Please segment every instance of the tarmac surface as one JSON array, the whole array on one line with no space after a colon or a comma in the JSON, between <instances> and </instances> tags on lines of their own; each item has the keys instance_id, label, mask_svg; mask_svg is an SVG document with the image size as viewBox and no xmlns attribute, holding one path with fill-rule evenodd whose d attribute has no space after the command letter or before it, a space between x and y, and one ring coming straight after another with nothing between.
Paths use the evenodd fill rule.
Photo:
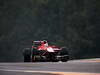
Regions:
<instances>
[{"instance_id":1,"label":"tarmac surface","mask_svg":"<svg viewBox=\"0 0 100 75\"><path fill-rule=\"evenodd\" d=\"M0 75L100 75L100 59L98 58L99 59L94 59L78 60L73 60L66 62L40 62L30 63L32 62L28 63L0 63Z\"/></svg>"}]
</instances>

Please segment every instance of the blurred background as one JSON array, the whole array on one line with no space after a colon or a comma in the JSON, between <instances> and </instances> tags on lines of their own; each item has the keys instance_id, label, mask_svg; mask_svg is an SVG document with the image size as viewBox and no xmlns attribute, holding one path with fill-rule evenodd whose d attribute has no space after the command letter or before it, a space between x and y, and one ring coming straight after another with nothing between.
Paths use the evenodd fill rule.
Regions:
<instances>
[{"instance_id":1,"label":"blurred background","mask_svg":"<svg viewBox=\"0 0 100 75\"><path fill-rule=\"evenodd\" d=\"M99 27L100 29L100 9L100 1L98 0L0 0L0 61L3 62L8 62L23 61L23 53L22 53L24 48L31 48L32 40L41 40L45 39L49 41L53 44L60 46L60 47L65 46L66 46L68 50L70 55L70 59L74 59L91 58L100 57L100 45L99 47L100 38L99 31L100 33Z\"/></svg>"}]
</instances>

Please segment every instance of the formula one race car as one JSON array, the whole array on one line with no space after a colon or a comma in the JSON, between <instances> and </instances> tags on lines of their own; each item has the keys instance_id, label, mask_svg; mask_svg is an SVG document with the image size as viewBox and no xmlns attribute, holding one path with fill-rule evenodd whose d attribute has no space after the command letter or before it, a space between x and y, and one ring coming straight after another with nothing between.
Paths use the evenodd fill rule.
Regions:
<instances>
[{"instance_id":1,"label":"formula one race car","mask_svg":"<svg viewBox=\"0 0 100 75\"><path fill-rule=\"evenodd\" d=\"M28 48L24 49L24 54L23 52L24 56L24 62L38 62L43 61L41 62L45 61L49 61L56 62L60 61L64 62L68 61L69 57L67 49L64 47L60 48L54 45L48 45L48 42L45 40L41 41L32 41L32 48Z\"/></svg>"}]
</instances>

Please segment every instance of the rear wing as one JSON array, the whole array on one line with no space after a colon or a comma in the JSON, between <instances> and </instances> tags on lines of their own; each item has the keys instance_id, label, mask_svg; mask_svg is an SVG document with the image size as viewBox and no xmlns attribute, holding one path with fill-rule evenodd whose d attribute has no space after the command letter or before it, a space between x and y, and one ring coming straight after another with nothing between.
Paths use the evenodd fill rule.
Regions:
<instances>
[{"instance_id":1,"label":"rear wing","mask_svg":"<svg viewBox=\"0 0 100 75\"><path fill-rule=\"evenodd\" d=\"M38 47L38 46L46 44L45 45L47 44L48 46L48 42L45 40L39 41L41 40L37 41L32 41L32 48L34 47Z\"/></svg>"},{"instance_id":2,"label":"rear wing","mask_svg":"<svg viewBox=\"0 0 100 75\"><path fill-rule=\"evenodd\" d=\"M33 41L32 39L32 43L39 43L46 42L47 43L46 39L44 42L44 40L40 41L41 40L37 41Z\"/></svg>"}]
</instances>

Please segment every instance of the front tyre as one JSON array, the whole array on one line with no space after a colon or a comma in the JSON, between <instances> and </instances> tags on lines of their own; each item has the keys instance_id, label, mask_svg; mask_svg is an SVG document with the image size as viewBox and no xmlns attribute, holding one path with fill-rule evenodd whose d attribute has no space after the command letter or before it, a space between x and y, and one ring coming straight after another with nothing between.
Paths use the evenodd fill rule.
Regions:
<instances>
[{"instance_id":1,"label":"front tyre","mask_svg":"<svg viewBox=\"0 0 100 75\"><path fill-rule=\"evenodd\" d=\"M67 62L69 60L69 56L67 54L65 57L64 55L61 59L62 62Z\"/></svg>"},{"instance_id":2,"label":"front tyre","mask_svg":"<svg viewBox=\"0 0 100 75\"><path fill-rule=\"evenodd\" d=\"M67 62L69 59L69 55L67 49L68 48L62 48L62 50L60 52L61 59L59 59L63 62Z\"/></svg>"}]
</instances>

